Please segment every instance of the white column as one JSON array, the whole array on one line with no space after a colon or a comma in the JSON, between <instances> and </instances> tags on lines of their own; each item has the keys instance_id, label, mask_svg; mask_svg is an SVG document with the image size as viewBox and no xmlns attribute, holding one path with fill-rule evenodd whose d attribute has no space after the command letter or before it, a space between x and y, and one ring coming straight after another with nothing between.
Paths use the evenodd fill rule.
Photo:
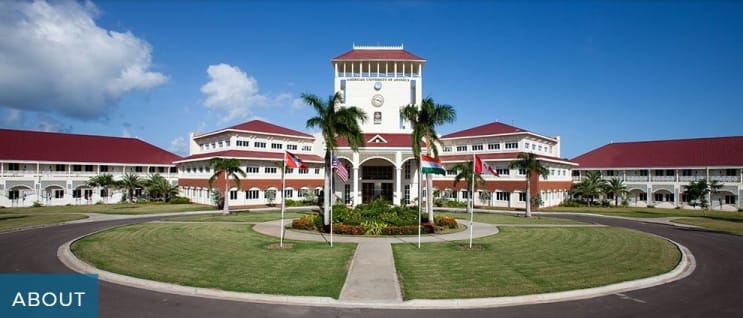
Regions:
<instances>
[{"instance_id":1,"label":"white column","mask_svg":"<svg viewBox=\"0 0 743 318\"><path fill-rule=\"evenodd\" d=\"M397 77L397 62L394 62L394 76L392 77Z\"/></svg>"},{"instance_id":2,"label":"white column","mask_svg":"<svg viewBox=\"0 0 743 318\"><path fill-rule=\"evenodd\" d=\"M402 154L399 150L395 154L395 188L393 200L393 205L400 205L401 199L401 186L402 158Z\"/></svg>"},{"instance_id":3,"label":"white column","mask_svg":"<svg viewBox=\"0 0 743 318\"><path fill-rule=\"evenodd\" d=\"M338 63L334 63L334 72L336 79L338 76Z\"/></svg>"}]
</instances>

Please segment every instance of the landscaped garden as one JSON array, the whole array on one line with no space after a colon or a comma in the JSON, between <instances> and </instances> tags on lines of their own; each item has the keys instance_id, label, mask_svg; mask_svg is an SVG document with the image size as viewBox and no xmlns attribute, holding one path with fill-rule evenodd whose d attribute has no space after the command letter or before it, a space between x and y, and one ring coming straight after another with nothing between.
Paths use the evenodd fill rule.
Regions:
<instances>
[{"instance_id":1,"label":"landscaped garden","mask_svg":"<svg viewBox=\"0 0 743 318\"><path fill-rule=\"evenodd\" d=\"M419 217L417 208L390 205L384 200L375 200L368 204L361 204L354 208L349 208L343 205L337 205L333 207L333 233L352 235L414 235L419 233ZM425 214L420 218L423 225L421 232L426 233L441 233L458 229L459 225L454 217L446 215L434 214L434 222L429 222L429 217ZM323 225L323 216L316 214L311 214L292 221L292 229L320 231L326 232L330 230Z\"/></svg>"}]
</instances>

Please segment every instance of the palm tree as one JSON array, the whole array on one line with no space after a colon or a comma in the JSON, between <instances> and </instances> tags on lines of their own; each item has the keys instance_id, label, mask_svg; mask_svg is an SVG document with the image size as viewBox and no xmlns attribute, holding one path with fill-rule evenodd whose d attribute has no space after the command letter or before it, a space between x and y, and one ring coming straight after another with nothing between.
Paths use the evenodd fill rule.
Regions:
<instances>
[{"instance_id":1,"label":"palm tree","mask_svg":"<svg viewBox=\"0 0 743 318\"><path fill-rule=\"evenodd\" d=\"M154 194L158 196L163 202L167 202L172 195L177 195L179 191L177 185L172 184L165 178L159 174L156 173L149 178L145 183L147 190L150 194Z\"/></svg>"},{"instance_id":2,"label":"palm tree","mask_svg":"<svg viewBox=\"0 0 743 318\"><path fill-rule=\"evenodd\" d=\"M624 184L622 179L614 177L604 184L604 191L607 193L612 193L615 198L615 207L618 207L619 199L620 196L624 197L628 192L627 186Z\"/></svg>"},{"instance_id":3,"label":"palm tree","mask_svg":"<svg viewBox=\"0 0 743 318\"><path fill-rule=\"evenodd\" d=\"M316 111L316 115L306 121L306 128L319 128L325 143L324 170L325 174L324 178L323 215L323 220L325 225L329 224L329 208L331 204L331 195L330 182L332 177L331 160L331 152L337 149L338 145L336 138L341 137L346 140L353 151L358 151L358 148L365 144L362 131L360 127L360 123L364 123L368 118L365 112L358 107L352 106L338 107L344 102L341 93L337 92L329 97L327 101L321 100L318 96L311 94L302 94L301 98Z\"/></svg>"},{"instance_id":4,"label":"palm tree","mask_svg":"<svg viewBox=\"0 0 743 318\"><path fill-rule=\"evenodd\" d=\"M597 197L599 197L606 187L606 182L598 171L587 171L585 178L578 183L573 186L573 192L580 195L584 200L585 198L589 208L591 206L591 202Z\"/></svg>"},{"instance_id":5,"label":"palm tree","mask_svg":"<svg viewBox=\"0 0 743 318\"><path fill-rule=\"evenodd\" d=\"M114 179L112 174L100 174L90 178L87 184L92 187L99 187L104 189L106 194L106 202L110 196L109 188L110 188L116 185L116 181Z\"/></svg>"},{"instance_id":6,"label":"palm tree","mask_svg":"<svg viewBox=\"0 0 743 318\"><path fill-rule=\"evenodd\" d=\"M127 199L128 203L132 203L135 190L143 186L143 181L138 175L126 173L123 177L118 183L118 187L126 190L127 194Z\"/></svg>"},{"instance_id":7,"label":"palm tree","mask_svg":"<svg viewBox=\"0 0 743 318\"><path fill-rule=\"evenodd\" d=\"M534 153L528 153L520 152L518 155L516 160L509 162L509 168L512 169L517 168L525 171L526 179L526 217L531 217L531 176L535 173L546 179L548 177L549 171L546 167L543 166Z\"/></svg>"},{"instance_id":8,"label":"palm tree","mask_svg":"<svg viewBox=\"0 0 743 318\"><path fill-rule=\"evenodd\" d=\"M700 204L703 209L706 209L708 205L707 196L710 191L710 187L706 179L704 179L697 181L690 181L689 185L684 185L684 193L687 197L687 202L694 207L696 207L696 203L695 200L699 200Z\"/></svg>"},{"instance_id":9,"label":"palm tree","mask_svg":"<svg viewBox=\"0 0 743 318\"><path fill-rule=\"evenodd\" d=\"M472 166L473 167L472 161L464 163L459 163L453 167L458 173L455 177L453 184L453 187L462 180L465 180L467 184L467 191L469 192L473 187L473 180L472 176L473 172ZM480 185L486 182L480 173L475 173L474 178L475 185ZM474 209L474 198L472 198L473 204ZM470 197L475 194L470 193Z\"/></svg>"},{"instance_id":10,"label":"palm tree","mask_svg":"<svg viewBox=\"0 0 743 318\"><path fill-rule=\"evenodd\" d=\"M425 141L426 149L426 154L434 157L438 157L438 150L435 143L440 141L435 127L448 123L454 122L456 118L456 113L454 109L451 105L443 104L436 104L431 97L427 97L422 100L421 106L410 104L401 109L401 115L402 119L408 121L412 130L412 148L413 154L418 162L418 167L420 167L421 141ZM426 178L426 208L431 220L433 220L433 188L431 176L427 173Z\"/></svg>"},{"instance_id":11,"label":"palm tree","mask_svg":"<svg viewBox=\"0 0 743 318\"><path fill-rule=\"evenodd\" d=\"M214 182L220 175L224 174L224 189L223 196L224 200L223 209L223 215L227 215L230 214L228 193L229 189L229 179L232 178L239 189L240 185L240 177L246 177L247 175L245 171L240 166L240 160L233 158L213 158L208 161L214 172L208 181L210 190Z\"/></svg>"}]
</instances>

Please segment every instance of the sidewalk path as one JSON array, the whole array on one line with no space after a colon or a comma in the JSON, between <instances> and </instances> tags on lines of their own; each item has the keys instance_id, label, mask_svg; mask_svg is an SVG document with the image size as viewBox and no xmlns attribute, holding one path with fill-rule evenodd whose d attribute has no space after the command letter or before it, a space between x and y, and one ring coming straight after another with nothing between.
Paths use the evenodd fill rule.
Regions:
<instances>
[{"instance_id":1,"label":"sidewalk path","mask_svg":"<svg viewBox=\"0 0 743 318\"><path fill-rule=\"evenodd\" d=\"M355 302L378 303L402 303L402 298L400 288L395 267L392 249L390 244L385 242L363 242L358 245L350 268L339 298L340 301Z\"/></svg>"}]
</instances>

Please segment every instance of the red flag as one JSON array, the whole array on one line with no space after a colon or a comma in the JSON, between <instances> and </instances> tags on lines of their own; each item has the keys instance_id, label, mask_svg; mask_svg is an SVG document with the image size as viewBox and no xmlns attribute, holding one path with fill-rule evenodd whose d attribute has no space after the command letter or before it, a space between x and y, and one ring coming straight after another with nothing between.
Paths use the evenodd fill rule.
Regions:
<instances>
[{"instance_id":1,"label":"red flag","mask_svg":"<svg viewBox=\"0 0 743 318\"><path fill-rule=\"evenodd\" d=\"M297 168L307 168L305 164L295 155L287 151L285 157L286 163L286 167Z\"/></svg>"},{"instance_id":2,"label":"red flag","mask_svg":"<svg viewBox=\"0 0 743 318\"><path fill-rule=\"evenodd\" d=\"M474 163L474 169L475 173L484 174L490 174L495 176L499 176L497 172L491 167L477 156L475 154L474 158L475 162Z\"/></svg>"}]
</instances>

